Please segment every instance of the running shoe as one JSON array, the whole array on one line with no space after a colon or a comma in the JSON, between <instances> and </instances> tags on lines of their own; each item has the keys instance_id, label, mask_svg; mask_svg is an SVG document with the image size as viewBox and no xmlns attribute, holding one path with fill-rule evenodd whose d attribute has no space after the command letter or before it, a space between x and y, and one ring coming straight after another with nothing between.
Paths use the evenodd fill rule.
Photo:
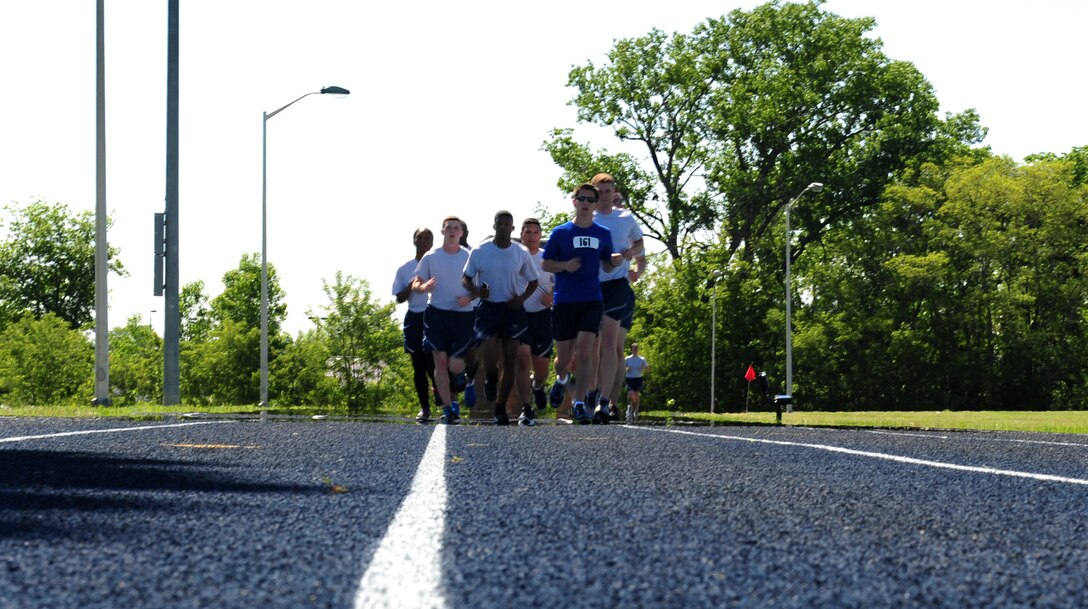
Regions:
<instances>
[{"instance_id":1,"label":"running shoe","mask_svg":"<svg viewBox=\"0 0 1088 609\"><path fill-rule=\"evenodd\" d=\"M592 421L586 410L584 403L579 401L574 403L572 407L572 418L575 424L588 424Z\"/></svg>"},{"instance_id":2,"label":"running shoe","mask_svg":"<svg viewBox=\"0 0 1088 609\"><path fill-rule=\"evenodd\" d=\"M454 423L460 420L460 409L458 403L455 401L451 401L451 411Z\"/></svg>"},{"instance_id":3,"label":"running shoe","mask_svg":"<svg viewBox=\"0 0 1088 609\"><path fill-rule=\"evenodd\" d=\"M442 424L454 424L458 421L453 412L452 406L444 406L443 409L443 413L439 420Z\"/></svg>"},{"instance_id":4,"label":"running shoe","mask_svg":"<svg viewBox=\"0 0 1088 609\"><path fill-rule=\"evenodd\" d=\"M626 411L625 422L629 425L634 424L635 418L632 410L629 406Z\"/></svg>"},{"instance_id":5,"label":"running shoe","mask_svg":"<svg viewBox=\"0 0 1088 609\"><path fill-rule=\"evenodd\" d=\"M429 407L423 407L419 412L416 417L416 421L420 423L425 423L431 421L431 413Z\"/></svg>"},{"instance_id":6,"label":"running shoe","mask_svg":"<svg viewBox=\"0 0 1088 609\"><path fill-rule=\"evenodd\" d=\"M523 406L521 414L519 417L518 422L519 426L531 426L535 425L535 414L531 405L528 404Z\"/></svg>"},{"instance_id":7,"label":"running shoe","mask_svg":"<svg viewBox=\"0 0 1088 609\"><path fill-rule=\"evenodd\" d=\"M510 421L504 406L495 405L495 409L494 424L497 426L505 426L509 425Z\"/></svg>"},{"instance_id":8,"label":"running shoe","mask_svg":"<svg viewBox=\"0 0 1088 609\"><path fill-rule=\"evenodd\" d=\"M533 398L536 409L542 411L546 410L548 399L545 391L542 387L532 389Z\"/></svg>"},{"instance_id":9,"label":"running shoe","mask_svg":"<svg viewBox=\"0 0 1088 609\"><path fill-rule=\"evenodd\" d=\"M566 387L566 383L560 383L557 379L550 389L549 398L549 402L552 408L557 408L562 404Z\"/></svg>"},{"instance_id":10,"label":"running shoe","mask_svg":"<svg viewBox=\"0 0 1088 609\"><path fill-rule=\"evenodd\" d=\"M474 383L474 381L468 383L465 388L464 393L464 400L467 407L471 408L475 406L476 402L476 393Z\"/></svg>"},{"instance_id":11,"label":"running shoe","mask_svg":"<svg viewBox=\"0 0 1088 609\"><path fill-rule=\"evenodd\" d=\"M592 424L608 424L610 419L610 414L609 401L606 399L602 399L594 412Z\"/></svg>"}]
</instances>

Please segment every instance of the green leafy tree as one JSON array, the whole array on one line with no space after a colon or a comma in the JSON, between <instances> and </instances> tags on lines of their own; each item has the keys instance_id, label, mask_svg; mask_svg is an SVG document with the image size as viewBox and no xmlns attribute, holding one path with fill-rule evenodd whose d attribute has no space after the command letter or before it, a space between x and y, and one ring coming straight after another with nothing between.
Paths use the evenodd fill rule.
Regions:
<instances>
[{"instance_id":1,"label":"green leafy tree","mask_svg":"<svg viewBox=\"0 0 1088 609\"><path fill-rule=\"evenodd\" d=\"M308 406L329 407L345 403L341 386L330 368L331 357L327 336L322 330L309 330L298 335L295 340L291 341L270 367L270 393L276 395L279 403L294 406Z\"/></svg>"},{"instance_id":2,"label":"green leafy tree","mask_svg":"<svg viewBox=\"0 0 1088 609\"><path fill-rule=\"evenodd\" d=\"M187 402L202 404L225 405L256 404L260 398L259 375L259 350L260 332L259 327L255 327L227 318L211 330L208 339L202 342L191 341L183 344L180 355L182 371L182 397Z\"/></svg>"},{"instance_id":3,"label":"green leafy tree","mask_svg":"<svg viewBox=\"0 0 1088 609\"><path fill-rule=\"evenodd\" d=\"M79 331L71 329L67 321L50 312L38 319L29 314L9 325L0 334L0 402L16 405L57 405L81 402L92 394L80 392L93 377L94 359L94 345Z\"/></svg>"},{"instance_id":4,"label":"green leafy tree","mask_svg":"<svg viewBox=\"0 0 1088 609\"><path fill-rule=\"evenodd\" d=\"M188 284L179 299L186 339L181 345L182 397L188 402L223 404L253 404L260 400L260 263L257 254L244 254L238 267L223 274L224 291L212 299L210 308L205 308L206 298L203 293L203 283ZM291 341L280 330L287 309L274 267L269 265L269 365L270 375L276 358Z\"/></svg>"},{"instance_id":5,"label":"green leafy tree","mask_svg":"<svg viewBox=\"0 0 1088 609\"><path fill-rule=\"evenodd\" d=\"M223 275L224 290L212 300L212 317L218 322L227 319L233 320L254 327L260 327L261 282L261 266L259 254L254 253L243 255L237 268L229 271ZM285 294L279 284L278 277L274 265L268 264L268 331L270 337L279 335L281 324L287 314L287 307L284 301Z\"/></svg>"},{"instance_id":6,"label":"green leafy tree","mask_svg":"<svg viewBox=\"0 0 1088 609\"><path fill-rule=\"evenodd\" d=\"M111 330L109 338L110 354L110 377L111 391L116 405L120 406L160 401L163 390L163 341L155 332L150 324L143 324L140 315L134 315L128 319L125 326Z\"/></svg>"},{"instance_id":7,"label":"green leafy tree","mask_svg":"<svg viewBox=\"0 0 1088 609\"><path fill-rule=\"evenodd\" d=\"M584 65L569 74L579 121L612 129L618 140L643 146L648 160L646 170L630 156L593 153L573 141L568 131L558 131L546 146L565 171L564 182L584 179L600 168L614 174L629 193L630 206L651 237L661 242L675 260L706 231L720 231L728 255L754 256L753 244L772 230L788 201L814 179L829 184L826 193L797 210L797 257L833 223L850 221L876 202L895 174L925 155L944 154L980 139L982 132L973 111L941 121L931 85L911 63L886 58L880 40L866 35L876 25L872 19L849 19L821 10L821 0L804 3L772 2L700 24L690 33L667 36L656 29L644 37L617 41L604 66Z\"/></svg>"},{"instance_id":8,"label":"green leafy tree","mask_svg":"<svg viewBox=\"0 0 1088 609\"><path fill-rule=\"evenodd\" d=\"M206 340L212 327L212 320L208 297L205 293L205 285L203 281L199 280L187 284L182 287L179 296L180 334L181 341L195 341L200 342Z\"/></svg>"},{"instance_id":9,"label":"green leafy tree","mask_svg":"<svg viewBox=\"0 0 1088 609\"><path fill-rule=\"evenodd\" d=\"M849 227L830 231L814 255L799 265L801 291L808 294L808 303L798 301L794 349L800 393L815 406L855 408L984 408L1005 409L1082 408L1086 402L1088 269L1088 231L1086 187L1074 185L1074 166L1062 160L1040 160L1020 166L1006 158L971 159L961 163L926 165L886 191L882 204Z\"/></svg>"},{"instance_id":10,"label":"green leafy tree","mask_svg":"<svg viewBox=\"0 0 1088 609\"><path fill-rule=\"evenodd\" d=\"M0 243L0 327L15 320L25 311L40 319L50 312L67 323L70 328L80 328L92 322L95 302L95 219L92 211L73 213L64 205L37 201L22 207L9 205L4 208L10 217L6 225L7 239ZM109 271L122 276L127 274L117 257L118 249L112 247L108 249Z\"/></svg>"},{"instance_id":11,"label":"green leafy tree","mask_svg":"<svg viewBox=\"0 0 1088 609\"><path fill-rule=\"evenodd\" d=\"M337 272L334 283L323 282L323 289L329 301L322 317L315 317L319 330L327 335L330 358L329 369L338 380L349 410L354 412L368 407L372 408L396 395L405 375L403 364L402 339L399 327L393 316L395 303L382 305L376 302L366 281Z\"/></svg>"}]
</instances>

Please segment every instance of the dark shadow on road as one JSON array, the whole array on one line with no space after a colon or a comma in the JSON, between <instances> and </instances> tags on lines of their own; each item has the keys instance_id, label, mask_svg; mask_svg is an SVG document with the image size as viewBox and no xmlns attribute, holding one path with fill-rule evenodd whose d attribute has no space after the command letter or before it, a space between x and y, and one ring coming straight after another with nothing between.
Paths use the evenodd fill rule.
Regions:
<instances>
[{"instance_id":1,"label":"dark shadow on road","mask_svg":"<svg viewBox=\"0 0 1088 609\"><path fill-rule=\"evenodd\" d=\"M327 492L321 485L284 484L247 480L223 472L223 466L195 461L120 458L92 453L79 453L36 450L0 450L0 538L36 533L48 535L53 527L46 515L60 512L105 513L174 510L191 504L192 493L238 495L312 495Z\"/></svg>"}]
</instances>

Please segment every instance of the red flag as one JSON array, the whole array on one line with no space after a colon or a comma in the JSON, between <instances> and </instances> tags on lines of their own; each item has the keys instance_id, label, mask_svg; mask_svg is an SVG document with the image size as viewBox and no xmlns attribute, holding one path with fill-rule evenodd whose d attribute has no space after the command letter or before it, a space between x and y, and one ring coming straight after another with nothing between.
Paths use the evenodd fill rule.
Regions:
<instances>
[{"instance_id":1,"label":"red flag","mask_svg":"<svg viewBox=\"0 0 1088 609\"><path fill-rule=\"evenodd\" d=\"M756 379L757 375L752 365L750 365L745 373L744 377L748 382L752 382Z\"/></svg>"}]
</instances>

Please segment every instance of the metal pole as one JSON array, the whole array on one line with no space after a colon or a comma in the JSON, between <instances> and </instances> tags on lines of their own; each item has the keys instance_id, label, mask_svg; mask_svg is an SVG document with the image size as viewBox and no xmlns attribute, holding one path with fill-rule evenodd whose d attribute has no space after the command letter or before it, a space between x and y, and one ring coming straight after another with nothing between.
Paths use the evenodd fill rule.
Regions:
<instances>
[{"instance_id":1,"label":"metal pole","mask_svg":"<svg viewBox=\"0 0 1088 609\"><path fill-rule=\"evenodd\" d=\"M347 96L349 91L337 86L328 86L318 91L307 93L270 113L262 112L262 200L261 223L261 291L260 314L261 318L260 341L260 402L262 418L266 416L269 402L268 389L269 374L268 370L269 348L268 325L268 305L267 232L267 120L308 96L318 94L330 94L334 96Z\"/></svg>"},{"instance_id":2,"label":"metal pole","mask_svg":"<svg viewBox=\"0 0 1088 609\"><path fill-rule=\"evenodd\" d=\"M790 208L809 191L820 193L825 185L818 182L812 182L795 197L789 201L785 209L785 228L786 232L785 245L785 295L786 329L785 337L786 343L786 395L793 397L792 382L793 365L792 360L792 340L791 317L792 310L791 295L791 277L790 273L791 253ZM792 412L792 398L787 406L787 412Z\"/></svg>"},{"instance_id":3,"label":"metal pole","mask_svg":"<svg viewBox=\"0 0 1088 609\"><path fill-rule=\"evenodd\" d=\"M92 404L108 406L111 402L109 391L108 299L107 277L108 273L107 212L106 199L105 94L104 41L104 0L97 0L96 52L96 212L95 235L95 394Z\"/></svg>"},{"instance_id":4,"label":"metal pole","mask_svg":"<svg viewBox=\"0 0 1088 609\"><path fill-rule=\"evenodd\" d=\"M785 210L786 237L785 241L785 295L786 329L785 335L786 347L786 394L792 396L792 360L791 305L790 246L790 208L796 198L788 203Z\"/></svg>"},{"instance_id":5,"label":"metal pole","mask_svg":"<svg viewBox=\"0 0 1088 609\"><path fill-rule=\"evenodd\" d=\"M715 389L716 355L716 301L717 283L715 278L712 295L712 326L711 365L711 370L710 387L711 391L710 402L710 413L714 415L715 409Z\"/></svg>"},{"instance_id":6,"label":"metal pole","mask_svg":"<svg viewBox=\"0 0 1088 609\"><path fill-rule=\"evenodd\" d=\"M262 415L267 414L264 410L268 405L268 282L267 259L267 124L268 116L267 112L262 112L262 200L261 223L261 263L260 342L260 400L259 404L262 408Z\"/></svg>"},{"instance_id":7,"label":"metal pole","mask_svg":"<svg viewBox=\"0 0 1088 609\"><path fill-rule=\"evenodd\" d=\"M179 0L168 0L168 56L166 164L165 247L164 372L164 405L176 405L180 403L180 319L179 296L180 287L179 270Z\"/></svg>"}]
</instances>

